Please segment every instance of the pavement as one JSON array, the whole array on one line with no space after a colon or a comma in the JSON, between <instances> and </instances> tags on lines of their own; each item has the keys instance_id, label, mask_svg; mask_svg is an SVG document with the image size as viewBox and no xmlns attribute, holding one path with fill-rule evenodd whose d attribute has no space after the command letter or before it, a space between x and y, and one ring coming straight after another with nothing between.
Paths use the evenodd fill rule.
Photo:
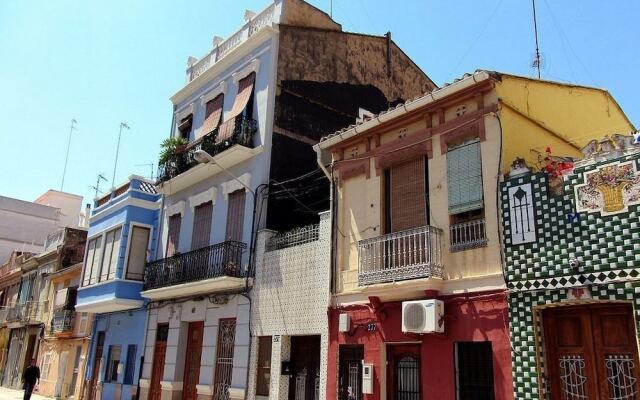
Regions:
<instances>
[{"instance_id":1,"label":"pavement","mask_svg":"<svg viewBox=\"0 0 640 400\"><path fill-rule=\"evenodd\" d=\"M24 390L17 390L0 387L0 400L22 400L24 395ZM35 393L31 397L32 400L51 400L51 397L47 397L41 396Z\"/></svg>"}]
</instances>

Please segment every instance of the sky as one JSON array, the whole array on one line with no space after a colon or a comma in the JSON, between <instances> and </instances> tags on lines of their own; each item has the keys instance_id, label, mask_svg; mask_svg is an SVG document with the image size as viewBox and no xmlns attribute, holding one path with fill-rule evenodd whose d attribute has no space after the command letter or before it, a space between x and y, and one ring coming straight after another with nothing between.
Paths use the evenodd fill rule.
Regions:
<instances>
[{"instance_id":1,"label":"sky","mask_svg":"<svg viewBox=\"0 0 640 400\"><path fill-rule=\"evenodd\" d=\"M72 1L68 0L2 0L0 4L0 92L4 95L0 112L0 195L31 201L49 189L60 190L71 121L75 117L77 130L72 133L64 191L82 195L86 203L93 201L98 174L103 174L108 181L99 183L102 191L111 187L120 122L126 122L132 129L123 131L115 182L122 183L131 173L149 177L153 168L155 176L160 142L169 135L172 115L171 96L184 85L187 56L200 58L210 50L213 35L227 37L241 26L245 9L260 11L270 4L269 0L192 0L188 2L153 0ZM392 1L370 0L333 0L333 17L347 31L382 35L389 30L395 42L439 85L480 68L534 77L531 61L535 53L531 2L527 0L414 0ZM636 127L640 127L640 30L637 25L640 1L634 0L537 0L539 40L543 61L542 78L605 88L615 97ZM316 6L330 13L330 0L310 0Z\"/></svg>"}]
</instances>

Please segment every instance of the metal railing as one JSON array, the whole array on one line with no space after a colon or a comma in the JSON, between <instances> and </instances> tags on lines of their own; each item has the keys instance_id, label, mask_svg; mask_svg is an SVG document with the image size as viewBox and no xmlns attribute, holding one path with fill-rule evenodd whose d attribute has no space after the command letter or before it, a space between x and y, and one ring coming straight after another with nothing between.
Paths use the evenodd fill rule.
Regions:
<instances>
[{"instance_id":1,"label":"metal railing","mask_svg":"<svg viewBox=\"0 0 640 400\"><path fill-rule=\"evenodd\" d=\"M59 333L68 332L73 330L73 325L75 317L75 311L71 310L60 310L54 312L53 317L51 324L51 333Z\"/></svg>"},{"instance_id":2,"label":"metal railing","mask_svg":"<svg viewBox=\"0 0 640 400\"><path fill-rule=\"evenodd\" d=\"M198 164L194 157L196 150L204 150L212 156L215 156L235 145L240 145L251 148L253 147L253 137L257 130L257 121L246 117L242 115L236 117L233 133L231 136L223 140L218 139L219 127L196 141L189 144L184 152L176 154L164 163L159 165L158 170L158 183L169 180L188 170Z\"/></svg>"},{"instance_id":3,"label":"metal railing","mask_svg":"<svg viewBox=\"0 0 640 400\"><path fill-rule=\"evenodd\" d=\"M242 256L247 247L245 243L234 241L228 241L185 253L147 263L145 270L144 289L148 290L223 276L238 277L244 277L244 272L242 268Z\"/></svg>"},{"instance_id":4,"label":"metal railing","mask_svg":"<svg viewBox=\"0 0 640 400\"><path fill-rule=\"evenodd\" d=\"M486 228L486 224L484 219L480 219L473 221L451 225L450 228L450 250L453 252L466 250L485 246L487 245Z\"/></svg>"},{"instance_id":5,"label":"metal railing","mask_svg":"<svg viewBox=\"0 0 640 400\"><path fill-rule=\"evenodd\" d=\"M266 26L273 22L275 9L275 5L273 4L253 17L247 22L236 32L225 40L218 43L211 52L206 55L189 67L187 71L188 80L190 81L196 78L221 59L232 50L245 41L251 36Z\"/></svg>"},{"instance_id":6,"label":"metal railing","mask_svg":"<svg viewBox=\"0 0 640 400\"><path fill-rule=\"evenodd\" d=\"M319 238L319 223L307 226L296 228L286 232L277 234L268 240L266 246L266 251L273 251L283 249L317 241Z\"/></svg>"},{"instance_id":7,"label":"metal railing","mask_svg":"<svg viewBox=\"0 0 640 400\"><path fill-rule=\"evenodd\" d=\"M19 303L14 306L9 308L7 314L6 321L9 322L36 323L43 322L44 313L48 310L48 301L42 302L28 301L30 302Z\"/></svg>"},{"instance_id":8,"label":"metal railing","mask_svg":"<svg viewBox=\"0 0 640 400\"><path fill-rule=\"evenodd\" d=\"M396 232L373 238L359 241L359 268L358 281L359 285L363 285L429 277L444 278L444 270L442 258L442 230L429 226L417 228Z\"/></svg>"}]
</instances>

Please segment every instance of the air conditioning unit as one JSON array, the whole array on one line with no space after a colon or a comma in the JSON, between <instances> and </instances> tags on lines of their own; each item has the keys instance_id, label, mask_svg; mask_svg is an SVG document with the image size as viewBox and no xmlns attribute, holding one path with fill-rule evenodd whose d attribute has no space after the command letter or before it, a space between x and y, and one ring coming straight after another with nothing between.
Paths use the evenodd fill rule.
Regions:
<instances>
[{"instance_id":1,"label":"air conditioning unit","mask_svg":"<svg viewBox=\"0 0 640 400\"><path fill-rule=\"evenodd\" d=\"M420 334L427 333L444 333L444 323L443 319L444 313L444 304L441 300L429 299L430 300L407 301L402 303L402 331L408 333L416 333Z\"/></svg>"},{"instance_id":2,"label":"air conditioning unit","mask_svg":"<svg viewBox=\"0 0 640 400\"><path fill-rule=\"evenodd\" d=\"M343 313L339 315L339 332L349 332L351 327L350 326L350 317L347 313Z\"/></svg>"}]
</instances>

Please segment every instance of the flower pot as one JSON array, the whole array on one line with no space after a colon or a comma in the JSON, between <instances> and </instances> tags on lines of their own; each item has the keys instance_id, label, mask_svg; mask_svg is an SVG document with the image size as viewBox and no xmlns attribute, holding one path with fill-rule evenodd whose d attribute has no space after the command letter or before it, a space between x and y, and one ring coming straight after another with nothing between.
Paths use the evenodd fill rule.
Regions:
<instances>
[{"instance_id":1,"label":"flower pot","mask_svg":"<svg viewBox=\"0 0 640 400\"><path fill-rule=\"evenodd\" d=\"M620 211L624 208L623 190L627 183L623 183L615 186L603 185L598 186L595 188L602 193L604 205L603 206L603 210L608 213Z\"/></svg>"}]
</instances>

